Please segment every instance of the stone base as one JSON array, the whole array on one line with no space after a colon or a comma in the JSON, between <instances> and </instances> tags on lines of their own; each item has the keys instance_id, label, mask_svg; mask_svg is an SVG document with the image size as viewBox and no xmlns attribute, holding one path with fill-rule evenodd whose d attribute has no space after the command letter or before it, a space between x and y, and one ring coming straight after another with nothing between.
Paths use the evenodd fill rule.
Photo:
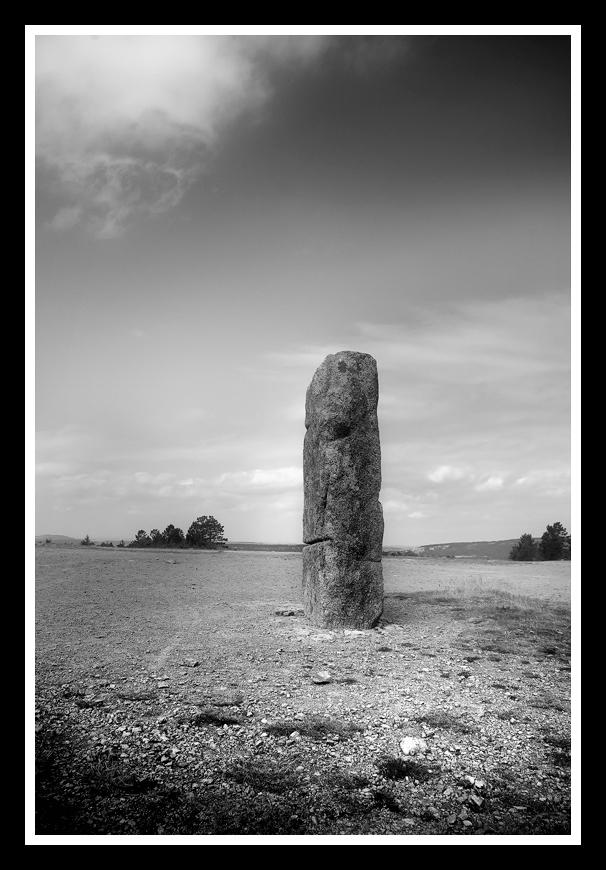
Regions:
<instances>
[{"instance_id":1,"label":"stone base","mask_svg":"<svg viewBox=\"0 0 606 870\"><path fill-rule=\"evenodd\" d=\"M368 629L376 625L383 611L383 578L381 562L356 560L349 550L330 541L319 542L303 547L303 601L305 614L313 625L324 628Z\"/></svg>"}]
</instances>

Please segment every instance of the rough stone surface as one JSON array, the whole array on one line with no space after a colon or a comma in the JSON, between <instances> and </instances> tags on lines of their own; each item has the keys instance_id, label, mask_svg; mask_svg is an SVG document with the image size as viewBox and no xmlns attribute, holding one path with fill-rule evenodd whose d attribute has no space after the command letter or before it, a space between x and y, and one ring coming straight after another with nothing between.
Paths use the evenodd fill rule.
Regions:
<instances>
[{"instance_id":1,"label":"rough stone surface","mask_svg":"<svg viewBox=\"0 0 606 870\"><path fill-rule=\"evenodd\" d=\"M380 441L377 416L378 382L376 362L370 355L350 351L344 351L328 356L317 370L307 391L304 451L304 487L303 550L303 593L305 613L312 623L322 627L360 629L372 627L381 616L383 605L383 582L381 561L383 532L383 515L378 498L381 485Z\"/></svg>"}]
</instances>

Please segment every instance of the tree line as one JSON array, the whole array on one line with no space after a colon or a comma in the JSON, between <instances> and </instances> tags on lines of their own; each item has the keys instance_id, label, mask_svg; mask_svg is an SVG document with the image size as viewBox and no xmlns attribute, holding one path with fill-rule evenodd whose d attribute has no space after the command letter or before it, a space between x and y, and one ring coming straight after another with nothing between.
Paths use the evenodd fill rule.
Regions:
<instances>
[{"instance_id":1,"label":"tree line","mask_svg":"<svg viewBox=\"0 0 606 870\"><path fill-rule=\"evenodd\" d=\"M200 516L192 522L187 533L172 524L168 525L163 532L157 529L152 529L149 534L144 530L139 530L132 541L128 544L123 540L116 544L117 548L127 547L132 548L215 548L225 545L228 540L224 535L224 528L213 516ZM84 546L90 546L94 544L88 536L80 542ZM112 542L103 542L98 546L113 546Z\"/></svg>"},{"instance_id":2,"label":"tree line","mask_svg":"<svg viewBox=\"0 0 606 870\"><path fill-rule=\"evenodd\" d=\"M529 532L521 535L518 541L511 550L509 556L510 560L523 561L546 561L571 560L571 537L565 528L559 521L552 525L548 525L540 539L536 540Z\"/></svg>"}]
</instances>

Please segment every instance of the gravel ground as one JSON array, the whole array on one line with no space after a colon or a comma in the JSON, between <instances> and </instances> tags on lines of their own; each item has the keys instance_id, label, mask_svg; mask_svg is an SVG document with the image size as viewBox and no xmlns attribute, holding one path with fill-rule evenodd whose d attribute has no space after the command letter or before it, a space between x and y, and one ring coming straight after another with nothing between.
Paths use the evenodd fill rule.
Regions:
<instances>
[{"instance_id":1,"label":"gravel ground","mask_svg":"<svg viewBox=\"0 0 606 870\"><path fill-rule=\"evenodd\" d=\"M360 835L418 838L489 837L499 844L529 836L570 842L570 638L569 567L562 563L527 564L529 599L512 594L512 582L524 581L520 563L463 564L462 560L386 559L385 616L376 630L361 632L322 631L309 626L300 609L301 555L270 553L105 550L43 547L37 550L35 739L36 747L36 835L166 837L200 835L309 837ZM416 754L404 754L402 741L416 737Z\"/></svg>"}]
</instances>

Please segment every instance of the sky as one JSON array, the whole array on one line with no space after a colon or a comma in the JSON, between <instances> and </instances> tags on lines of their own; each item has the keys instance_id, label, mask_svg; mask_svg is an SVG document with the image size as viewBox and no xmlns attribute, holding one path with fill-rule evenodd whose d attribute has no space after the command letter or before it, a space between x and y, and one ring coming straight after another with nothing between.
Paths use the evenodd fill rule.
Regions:
<instances>
[{"instance_id":1,"label":"sky","mask_svg":"<svg viewBox=\"0 0 606 870\"><path fill-rule=\"evenodd\" d=\"M578 291L571 254L571 49L570 27L553 25L545 31L477 31L352 29L333 34L310 27L306 32L182 31L177 35L155 28L32 28L32 187L35 267L30 312L35 308L35 534L131 540L140 529L188 527L198 515L213 515L231 541L302 542L303 454L305 390L325 356L343 349L370 353L378 363L385 545L400 546L538 536L556 520L571 530L571 345Z\"/></svg>"}]
</instances>

